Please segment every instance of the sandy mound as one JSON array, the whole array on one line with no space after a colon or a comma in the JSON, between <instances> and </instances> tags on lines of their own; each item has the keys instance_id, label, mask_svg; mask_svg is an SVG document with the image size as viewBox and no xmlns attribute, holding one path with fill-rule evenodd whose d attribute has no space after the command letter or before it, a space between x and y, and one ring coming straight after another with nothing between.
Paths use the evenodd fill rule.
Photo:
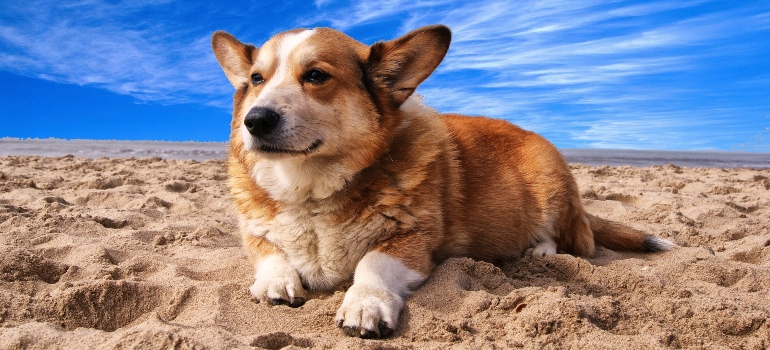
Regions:
<instances>
[{"instance_id":1,"label":"sandy mound","mask_svg":"<svg viewBox=\"0 0 770 350\"><path fill-rule=\"evenodd\" d=\"M600 349L681 347L762 349L770 347L770 170L657 167L642 168L573 166L589 212L668 238L683 247L672 252L652 255L622 253L601 249L593 259L559 255L540 260L522 259L499 266L467 259L450 259L438 267L434 275L408 300L399 331L386 341L352 339L343 335L331 322L344 292L318 293L300 309L253 303L247 290L252 271L241 249L234 210L227 193L224 161L171 161L154 158L143 159L0 157L0 349L101 348L109 349L298 348L578 348Z\"/></svg>"}]
</instances>

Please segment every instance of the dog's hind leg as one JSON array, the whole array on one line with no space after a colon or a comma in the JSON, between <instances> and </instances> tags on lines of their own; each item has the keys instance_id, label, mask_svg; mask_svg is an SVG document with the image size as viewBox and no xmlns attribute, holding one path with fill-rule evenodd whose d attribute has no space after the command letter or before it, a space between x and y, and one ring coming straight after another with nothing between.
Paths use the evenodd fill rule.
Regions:
<instances>
[{"instance_id":1,"label":"dog's hind leg","mask_svg":"<svg viewBox=\"0 0 770 350\"><path fill-rule=\"evenodd\" d=\"M549 236L545 236L538 239L538 240L533 247L528 248L524 253L524 256L534 257L535 258L541 258L546 256L555 255L557 252L557 246L555 241Z\"/></svg>"},{"instance_id":2,"label":"dog's hind leg","mask_svg":"<svg viewBox=\"0 0 770 350\"><path fill-rule=\"evenodd\" d=\"M557 250L576 255L591 257L595 254L595 247L594 236L588 219L583 208L578 195L575 192L568 203L560 213L554 225L554 229L557 234L554 239L557 243Z\"/></svg>"}]
</instances>

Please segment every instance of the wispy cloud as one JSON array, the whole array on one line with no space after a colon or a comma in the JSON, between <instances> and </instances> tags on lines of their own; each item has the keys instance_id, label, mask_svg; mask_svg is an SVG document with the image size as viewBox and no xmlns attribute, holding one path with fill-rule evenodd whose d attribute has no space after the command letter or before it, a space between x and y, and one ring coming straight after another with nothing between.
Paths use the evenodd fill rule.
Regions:
<instances>
[{"instance_id":1,"label":"wispy cloud","mask_svg":"<svg viewBox=\"0 0 770 350\"><path fill-rule=\"evenodd\" d=\"M438 73L475 70L489 73L481 85L489 87L562 85L569 84L605 84L609 82L621 83L628 77L688 69L688 59L680 54L660 51L679 45L692 45L709 37L705 34L692 34L705 31L702 26L695 31L681 23L666 23L651 25L623 22L630 18L638 22L638 17L700 4L703 0L678 3L657 2L643 5L620 6L600 1L571 2L507 1L467 2L460 6L441 7L444 3L439 2L426 7L408 2L393 1L387 2L361 1L354 7L352 13L341 20L331 20L331 25L347 28L387 19L400 14L410 13L404 21L405 30L429 23L438 22L449 24L454 30L452 49ZM324 14L323 18L339 18L340 16Z\"/></svg>"},{"instance_id":2,"label":"wispy cloud","mask_svg":"<svg viewBox=\"0 0 770 350\"><path fill-rule=\"evenodd\" d=\"M315 0L315 6L318 8L320 8L329 4L333 0Z\"/></svg>"},{"instance_id":3,"label":"wispy cloud","mask_svg":"<svg viewBox=\"0 0 770 350\"><path fill-rule=\"evenodd\" d=\"M639 111L627 110L620 118L612 114L603 115L599 118L583 122L575 122L571 137L585 147L596 148L610 148L623 149L636 148L670 150L686 149L693 150L716 150L715 144L728 144L734 142L734 133L741 132L743 125L736 124L734 118L735 113L746 112L742 109L726 108L717 109L707 108L696 108L691 110L681 110ZM767 144L763 145L750 138L742 142L733 144L729 150L759 151L767 150ZM750 122L758 133L761 129L761 121Z\"/></svg>"},{"instance_id":4,"label":"wispy cloud","mask_svg":"<svg viewBox=\"0 0 770 350\"><path fill-rule=\"evenodd\" d=\"M395 15L419 11L433 11L437 8L447 6L454 2L450 0L431 0L421 1L399 0L388 0L378 1L366 0L355 2L349 6L331 9L328 12L318 13L309 18L304 18L297 21L300 26L305 26L325 22L331 26L343 31L357 26L373 23L385 19L393 19Z\"/></svg>"},{"instance_id":5,"label":"wispy cloud","mask_svg":"<svg viewBox=\"0 0 770 350\"><path fill-rule=\"evenodd\" d=\"M23 25L10 26L0 23L0 42L9 49L0 56L0 69L63 83L98 86L119 94L130 95L140 100L167 103L198 103L207 97L224 95L227 90L216 62L211 55L208 35L195 38L167 38L174 33L160 23L119 21L121 17L132 18L137 12L152 10L163 5L163 1L123 2L106 6L100 2L83 1L75 4L66 4L52 10L49 4L31 4L18 9ZM210 101L216 104L226 103L222 101Z\"/></svg>"}]
</instances>

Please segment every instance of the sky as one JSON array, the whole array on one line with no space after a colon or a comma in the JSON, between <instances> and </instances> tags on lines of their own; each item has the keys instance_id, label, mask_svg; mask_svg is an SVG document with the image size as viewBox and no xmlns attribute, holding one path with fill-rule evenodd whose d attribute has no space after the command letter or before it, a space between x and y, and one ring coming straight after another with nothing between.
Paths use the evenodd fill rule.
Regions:
<instances>
[{"instance_id":1,"label":"sky","mask_svg":"<svg viewBox=\"0 0 770 350\"><path fill-rule=\"evenodd\" d=\"M426 103L440 111L504 119L545 136L558 147L669 150L708 150L770 152L770 1L654 0L650 1L558 0L465 0L245 1L157 0L63 1L11 0L0 2L0 137L190 141L226 141L229 135L233 90L211 52L210 37L215 30L226 30L245 42L259 46L273 35L292 28L333 27L366 44L392 39L424 25L443 23L453 30L453 40L446 58L433 75L416 90Z\"/></svg>"}]
</instances>

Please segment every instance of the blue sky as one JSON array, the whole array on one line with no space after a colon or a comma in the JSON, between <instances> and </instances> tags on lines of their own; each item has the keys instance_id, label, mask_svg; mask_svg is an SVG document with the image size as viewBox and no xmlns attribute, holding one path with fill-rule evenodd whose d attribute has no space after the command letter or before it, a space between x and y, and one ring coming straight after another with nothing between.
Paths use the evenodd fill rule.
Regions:
<instances>
[{"instance_id":1,"label":"blue sky","mask_svg":"<svg viewBox=\"0 0 770 350\"><path fill-rule=\"evenodd\" d=\"M232 89L215 60L209 45L211 32L222 28L244 41L259 45L278 32L297 27L325 26L340 29L366 44L393 38L425 24L444 23L454 31L449 53L437 71L418 90L427 103L442 111L502 118L544 135L561 148L620 148L629 149L770 151L770 1L574 1L446 0L270 1L239 2L142 0L0 1L0 137L225 141L228 137Z\"/></svg>"}]
</instances>

